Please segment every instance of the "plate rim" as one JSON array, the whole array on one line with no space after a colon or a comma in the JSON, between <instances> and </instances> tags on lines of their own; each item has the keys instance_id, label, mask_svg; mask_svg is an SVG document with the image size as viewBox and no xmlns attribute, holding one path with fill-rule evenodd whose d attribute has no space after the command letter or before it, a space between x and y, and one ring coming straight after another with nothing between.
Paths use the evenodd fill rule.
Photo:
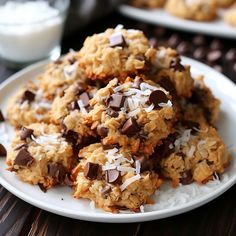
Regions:
<instances>
[{"instance_id":1,"label":"plate rim","mask_svg":"<svg viewBox=\"0 0 236 236\"><path fill-rule=\"evenodd\" d=\"M149 17L145 16L145 14L150 14L151 12L151 16L156 12L162 10L160 9L145 9L139 8L125 4L122 4L122 5L118 7L118 11L122 14L126 16L137 20L141 20L146 22L165 27L171 28L175 30L179 30L187 32L193 32L211 36L218 36L224 38L232 39L236 39L236 28L228 25L225 22L225 27L226 31L223 32L215 30L211 30L211 28L207 25L215 24L212 22L198 22L186 19L179 18L174 16L170 15L167 14L168 18L173 18L173 23L171 23L163 21L156 20L156 18L154 17ZM205 30L201 27L203 26L208 26ZM185 26L181 25L185 23Z\"/></svg>"},{"instance_id":2,"label":"plate rim","mask_svg":"<svg viewBox=\"0 0 236 236\"><path fill-rule=\"evenodd\" d=\"M154 210L150 212L138 213L132 214L119 214L91 212L86 213L84 212L76 212L76 210L70 210L60 207L51 205L40 200L36 200L31 197L25 193L19 190L5 180L0 173L0 184L10 192L14 195L34 206L38 207L42 209L59 215L82 220L98 222L115 223L122 223L141 222L160 219L165 218L183 213L192 210L205 204L213 200L222 194L226 191L236 183L236 174L233 176L226 182L221 185L213 191L181 206L176 206L172 208L159 210ZM2 83L0 85L0 92L7 86L14 82L17 78L22 76L25 74L44 66L48 63L48 60L44 60L29 66L12 75ZM236 85L229 79L224 75L204 64L193 59L186 57L182 57L184 64L190 64L194 63L196 68L200 69L202 68L218 75L217 80L221 79L220 80L229 85L236 91ZM234 99L236 100L236 96Z\"/></svg>"}]
</instances>

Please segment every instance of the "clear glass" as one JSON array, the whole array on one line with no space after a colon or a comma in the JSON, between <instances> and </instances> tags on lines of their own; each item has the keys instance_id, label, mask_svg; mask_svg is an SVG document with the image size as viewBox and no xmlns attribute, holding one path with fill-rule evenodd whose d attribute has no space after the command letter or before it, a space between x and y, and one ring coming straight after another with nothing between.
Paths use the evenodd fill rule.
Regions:
<instances>
[{"instance_id":1,"label":"clear glass","mask_svg":"<svg viewBox=\"0 0 236 236\"><path fill-rule=\"evenodd\" d=\"M44 16L40 18L40 16L34 16L36 17L30 20L26 18L18 22L14 21L13 17L6 19L0 17L0 56L1 60L5 62L8 66L13 67L23 67L27 65L40 60L49 58L55 60L60 56L61 50L60 44L63 31L64 25L68 10L70 2L69 0L50 0L46 1L42 0L37 0L43 2L48 2L50 6L58 10L52 14L48 15L41 11ZM36 2L36 1L24 0L13 0L9 1L6 0L0 1L0 7L11 2L25 3L26 2Z\"/></svg>"}]
</instances>

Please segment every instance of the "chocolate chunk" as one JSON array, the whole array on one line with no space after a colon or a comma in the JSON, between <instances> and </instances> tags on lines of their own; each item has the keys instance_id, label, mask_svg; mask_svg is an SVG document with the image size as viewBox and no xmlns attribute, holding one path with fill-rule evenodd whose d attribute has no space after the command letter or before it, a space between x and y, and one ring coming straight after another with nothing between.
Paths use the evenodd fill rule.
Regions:
<instances>
[{"instance_id":1,"label":"chocolate chunk","mask_svg":"<svg viewBox=\"0 0 236 236\"><path fill-rule=\"evenodd\" d=\"M118 47L116 46L124 47L126 46L126 42L122 34L120 33L114 33L116 34L112 34L109 38L109 42L111 47Z\"/></svg>"},{"instance_id":2,"label":"chocolate chunk","mask_svg":"<svg viewBox=\"0 0 236 236\"><path fill-rule=\"evenodd\" d=\"M35 97L35 94L32 92L28 90L26 90L23 94L22 98L22 102L26 101L30 102L34 101Z\"/></svg>"},{"instance_id":3,"label":"chocolate chunk","mask_svg":"<svg viewBox=\"0 0 236 236\"><path fill-rule=\"evenodd\" d=\"M123 95L117 94L112 94L110 97L109 103L109 107L117 111L119 111L121 107L123 107L124 106L125 98Z\"/></svg>"},{"instance_id":4,"label":"chocolate chunk","mask_svg":"<svg viewBox=\"0 0 236 236\"><path fill-rule=\"evenodd\" d=\"M67 186L73 186L74 184L69 175L70 174L66 174L64 180L64 184Z\"/></svg>"},{"instance_id":5,"label":"chocolate chunk","mask_svg":"<svg viewBox=\"0 0 236 236\"><path fill-rule=\"evenodd\" d=\"M132 87L138 89L140 89L140 85L143 81L144 80L140 77L136 77L133 83Z\"/></svg>"},{"instance_id":6,"label":"chocolate chunk","mask_svg":"<svg viewBox=\"0 0 236 236\"><path fill-rule=\"evenodd\" d=\"M4 146L0 143L0 157L6 157L7 153L7 152Z\"/></svg>"},{"instance_id":7,"label":"chocolate chunk","mask_svg":"<svg viewBox=\"0 0 236 236\"><path fill-rule=\"evenodd\" d=\"M110 186L108 185L106 185L106 186L102 188L101 193L103 197L107 197L108 195L111 191L112 190Z\"/></svg>"},{"instance_id":8,"label":"chocolate chunk","mask_svg":"<svg viewBox=\"0 0 236 236\"><path fill-rule=\"evenodd\" d=\"M204 46L202 45L206 44L206 40L204 36L200 35L198 35L193 38L193 42L195 46Z\"/></svg>"},{"instance_id":9,"label":"chocolate chunk","mask_svg":"<svg viewBox=\"0 0 236 236\"><path fill-rule=\"evenodd\" d=\"M79 95L86 91L86 90L88 86L84 83L80 82L76 85L75 90L76 95Z\"/></svg>"},{"instance_id":10,"label":"chocolate chunk","mask_svg":"<svg viewBox=\"0 0 236 236\"><path fill-rule=\"evenodd\" d=\"M119 171L115 169L110 169L112 170L107 170L105 173L105 178L106 182L111 183L117 183L120 179L120 173Z\"/></svg>"},{"instance_id":11,"label":"chocolate chunk","mask_svg":"<svg viewBox=\"0 0 236 236\"><path fill-rule=\"evenodd\" d=\"M109 108L107 111L107 114L112 117L115 118L119 116L119 114L116 110L115 112L114 110Z\"/></svg>"},{"instance_id":12,"label":"chocolate chunk","mask_svg":"<svg viewBox=\"0 0 236 236\"><path fill-rule=\"evenodd\" d=\"M192 174L190 170L187 170L182 173L182 177L181 177L180 181L183 185L187 185L193 182Z\"/></svg>"},{"instance_id":13,"label":"chocolate chunk","mask_svg":"<svg viewBox=\"0 0 236 236\"><path fill-rule=\"evenodd\" d=\"M167 30L166 29L161 27L156 27L158 28L155 28L153 32L156 36L161 37L163 37L167 32Z\"/></svg>"},{"instance_id":14,"label":"chocolate chunk","mask_svg":"<svg viewBox=\"0 0 236 236\"><path fill-rule=\"evenodd\" d=\"M170 47L174 48L179 44L180 40L179 36L176 34L172 34L168 41L168 43Z\"/></svg>"},{"instance_id":15,"label":"chocolate chunk","mask_svg":"<svg viewBox=\"0 0 236 236\"><path fill-rule=\"evenodd\" d=\"M211 42L210 47L212 50L219 50L223 48L223 44L219 41L221 40L215 39Z\"/></svg>"},{"instance_id":16,"label":"chocolate chunk","mask_svg":"<svg viewBox=\"0 0 236 236\"><path fill-rule=\"evenodd\" d=\"M41 191L45 193L47 192L46 186L45 188L44 185L40 183L38 185Z\"/></svg>"},{"instance_id":17,"label":"chocolate chunk","mask_svg":"<svg viewBox=\"0 0 236 236\"><path fill-rule=\"evenodd\" d=\"M64 182L64 181L66 174L66 170L64 166L60 163L49 163L47 167L48 167L48 172L49 176L51 176L57 184L58 183L63 184Z\"/></svg>"},{"instance_id":18,"label":"chocolate chunk","mask_svg":"<svg viewBox=\"0 0 236 236\"><path fill-rule=\"evenodd\" d=\"M26 140L27 138L31 138L31 135L33 135L33 129L29 129L24 127L22 127L20 131L20 139L22 140Z\"/></svg>"},{"instance_id":19,"label":"chocolate chunk","mask_svg":"<svg viewBox=\"0 0 236 236\"><path fill-rule=\"evenodd\" d=\"M108 135L109 129L100 125L97 127L97 132L100 136L104 138L105 137Z\"/></svg>"},{"instance_id":20,"label":"chocolate chunk","mask_svg":"<svg viewBox=\"0 0 236 236\"><path fill-rule=\"evenodd\" d=\"M98 175L99 168L99 164L88 162L87 162L84 168L84 176L89 179L92 180L96 179Z\"/></svg>"},{"instance_id":21,"label":"chocolate chunk","mask_svg":"<svg viewBox=\"0 0 236 236\"><path fill-rule=\"evenodd\" d=\"M204 60L206 57L206 49L204 47L200 47L196 49L193 54L193 57L199 60Z\"/></svg>"},{"instance_id":22,"label":"chocolate chunk","mask_svg":"<svg viewBox=\"0 0 236 236\"><path fill-rule=\"evenodd\" d=\"M153 170L155 166L155 162L154 158L148 158L144 156L133 156L134 159L139 161L141 166L141 173L148 170Z\"/></svg>"},{"instance_id":23,"label":"chocolate chunk","mask_svg":"<svg viewBox=\"0 0 236 236\"><path fill-rule=\"evenodd\" d=\"M215 62L219 61L222 57L222 52L219 50L215 50L217 51L212 51L208 53L207 58L208 61L211 62Z\"/></svg>"},{"instance_id":24,"label":"chocolate chunk","mask_svg":"<svg viewBox=\"0 0 236 236\"><path fill-rule=\"evenodd\" d=\"M16 165L30 167L33 162L34 162L34 158L31 155L26 149L27 148L24 148L20 150L17 155L14 161L14 165Z\"/></svg>"},{"instance_id":25,"label":"chocolate chunk","mask_svg":"<svg viewBox=\"0 0 236 236\"><path fill-rule=\"evenodd\" d=\"M1 110L0 111L0 122L4 122L5 120Z\"/></svg>"},{"instance_id":26,"label":"chocolate chunk","mask_svg":"<svg viewBox=\"0 0 236 236\"><path fill-rule=\"evenodd\" d=\"M23 143L24 144L20 144L16 146L14 150L17 151L23 148L27 149L28 145L27 147L27 144Z\"/></svg>"},{"instance_id":27,"label":"chocolate chunk","mask_svg":"<svg viewBox=\"0 0 236 236\"><path fill-rule=\"evenodd\" d=\"M72 57L73 58L68 58L68 62L72 65L76 62L76 58Z\"/></svg>"},{"instance_id":28,"label":"chocolate chunk","mask_svg":"<svg viewBox=\"0 0 236 236\"><path fill-rule=\"evenodd\" d=\"M172 68L176 71L180 71L180 72L185 70L184 66L181 64L181 59L179 58L175 58L174 60L173 58L170 64L170 68Z\"/></svg>"},{"instance_id":29,"label":"chocolate chunk","mask_svg":"<svg viewBox=\"0 0 236 236\"><path fill-rule=\"evenodd\" d=\"M145 56L144 56L140 54L139 54L135 56L135 60L136 59L140 61L145 61Z\"/></svg>"},{"instance_id":30,"label":"chocolate chunk","mask_svg":"<svg viewBox=\"0 0 236 236\"><path fill-rule=\"evenodd\" d=\"M79 106L77 101L74 101L70 104L69 109L72 110L80 110Z\"/></svg>"},{"instance_id":31,"label":"chocolate chunk","mask_svg":"<svg viewBox=\"0 0 236 236\"><path fill-rule=\"evenodd\" d=\"M225 57L226 59L226 60L234 62L236 61L236 49L232 48L227 52L227 53Z\"/></svg>"},{"instance_id":32,"label":"chocolate chunk","mask_svg":"<svg viewBox=\"0 0 236 236\"><path fill-rule=\"evenodd\" d=\"M181 123L181 125L187 128L188 129L192 129L192 133L196 133L197 131L197 129L198 131L200 127L199 123L189 120L182 120Z\"/></svg>"},{"instance_id":33,"label":"chocolate chunk","mask_svg":"<svg viewBox=\"0 0 236 236\"><path fill-rule=\"evenodd\" d=\"M83 103L84 107L88 107L89 105L89 101L90 99L88 93L84 92L79 96L80 99Z\"/></svg>"},{"instance_id":34,"label":"chocolate chunk","mask_svg":"<svg viewBox=\"0 0 236 236\"><path fill-rule=\"evenodd\" d=\"M121 129L121 133L126 135L128 136L132 136L136 134L140 131L140 129L135 119L134 118L130 118L127 120L126 121Z\"/></svg>"},{"instance_id":35,"label":"chocolate chunk","mask_svg":"<svg viewBox=\"0 0 236 236\"><path fill-rule=\"evenodd\" d=\"M155 108L160 108L159 104L162 103L166 103L168 102L168 98L164 92L160 90L156 90L152 92L149 97L149 101L152 105L153 103Z\"/></svg>"},{"instance_id":36,"label":"chocolate chunk","mask_svg":"<svg viewBox=\"0 0 236 236\"><path fill-rule=\"evenodd\" d=\"M177 94L176 95L176 90L174 85L170 79L169 77L165 76L163 77L161 77L161 78L158 82L159 85L169 92L171 92L169 93L173 96L176 96Z\"/></svg>"},{"instance_id":37,"label":"chocolate chunk","mask_svg":"<svg viewBox=\"0 0 236 236\"><path fill-rule=\"evenodd\" d=\"M222 73L223 71L223 67L219 65L214 65L213 68L219 72Z\"/></svg>"},{"instance_id":38,"label":"chocolate chunk","mask_svg":"<svg viewBox=\"0 0 236 236\"><path fill-rule=\"evenodd\" d=\"M63 136L66 140L74 145L76 145L78 143L79 135L75 132L74 131L65 129L62 134L62 138Z\"/></svg>"}]
</instances>

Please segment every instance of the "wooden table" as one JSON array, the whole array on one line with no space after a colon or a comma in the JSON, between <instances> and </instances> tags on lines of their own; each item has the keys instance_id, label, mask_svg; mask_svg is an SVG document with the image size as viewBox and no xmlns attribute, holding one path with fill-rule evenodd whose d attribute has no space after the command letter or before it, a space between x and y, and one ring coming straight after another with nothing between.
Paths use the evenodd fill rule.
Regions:
<instances>
[{"instance_id":1,"label":"wooden table","mask_svg":"<svg viewBox=\"0 0 236 236\"><path fill-rule=\"evenodd\" d=\"M199 208L187 213L165 219L142 223L124 224L109 224L88 222L62 217L39 209L21 200L13 195L0 185L0 235L33 235L31 236L40 235L88 235L117 236L133 235L137 236L146 235L208 235L216 236L231 235L236 235L236 185L221 196L209 203ZM107 27L113 27L119 23L121 23L130 28L140 27L150 36L157 34L156 27L135 22L122 17L117 14L113 15L98 21L94 24L89 25L86 29L78 31L73 35L64 39L62 44L63 52L67 52L69 48L79 49L85 37L95 32L103 31ZM16 71L8 69L0 62L0 82ZM221 63L226 74L232 74L226 67L225 63ZM191 42L192 35L183 34L186 39ZM233 41L223 40L222 42L228 45L235 43Z\"/></svg>"}]
</instances>

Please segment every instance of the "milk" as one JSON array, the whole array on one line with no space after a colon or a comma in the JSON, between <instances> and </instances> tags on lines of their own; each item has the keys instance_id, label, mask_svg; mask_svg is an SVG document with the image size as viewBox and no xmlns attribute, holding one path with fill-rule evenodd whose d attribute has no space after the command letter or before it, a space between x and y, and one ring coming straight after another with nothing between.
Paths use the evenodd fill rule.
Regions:
<instances>
[{"instance_id":1,"label":"milk","mask_svg":"<svg viewBox=\"0 0 236 236\"><path fill-rule=\"evenodd\" d=\"M15 2L9 1L4 5L0 6L0 57L12 62L25 63L48 57L51 52L57 47L59 46L63 30L64 16L60 14L59 10L52 7L46 1L37 1Z\"/></svg>"}]
</instances>

